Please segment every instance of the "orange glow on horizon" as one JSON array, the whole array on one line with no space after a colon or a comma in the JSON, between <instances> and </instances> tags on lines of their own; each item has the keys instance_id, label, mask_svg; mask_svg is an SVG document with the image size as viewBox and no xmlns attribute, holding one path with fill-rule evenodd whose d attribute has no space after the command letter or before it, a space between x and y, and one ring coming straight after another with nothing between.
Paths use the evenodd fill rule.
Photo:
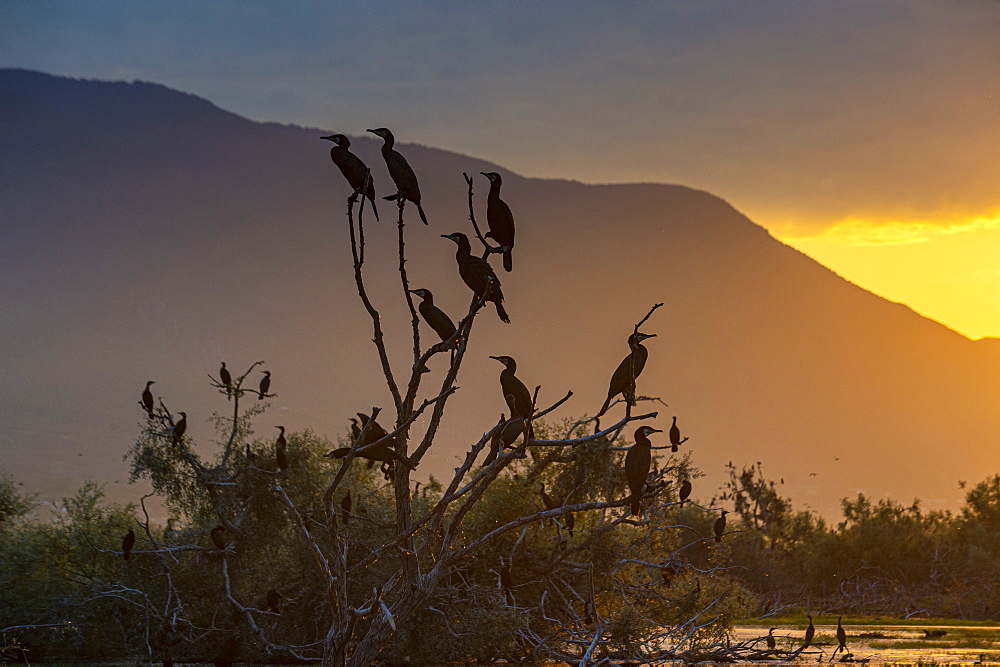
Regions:
<instances>
[{"instance_id":1,"label":"orange glow on horizon","mask_svg":"<svg viewBox=\"0 0 1000 667\"><path fill-rule=\"evenodd\" d=\"M906 304L919 313L943 324L970 338L1000 337L1000 213L990 216L942 221L869 221L855 218L844 220L816 234L802 235L787 227L771 230L777 238L820 262L851 282L888 299Z\"/></svg>"}]
</instances>

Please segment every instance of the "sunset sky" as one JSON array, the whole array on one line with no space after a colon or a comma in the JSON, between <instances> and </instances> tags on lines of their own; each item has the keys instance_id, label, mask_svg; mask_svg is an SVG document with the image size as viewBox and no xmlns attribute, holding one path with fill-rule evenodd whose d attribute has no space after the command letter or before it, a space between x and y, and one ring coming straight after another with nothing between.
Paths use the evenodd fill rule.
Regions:
<instances>
[{"instance_id":1,"label":"sunset sky","mask_svg":"<svg viewBox=\"0 0 1000 667\"><path fill-rule=\"evenodd\" d=\"M973 337L1000 336L1000 39L1000 5L993 2L647 2L203 3L7 2L0 4L0 64L83 78L152 81L201 96L248 118L318 127L356 135L375 125L393 127L399 141L420 143L485 158L526 176L567 178L588 182L661 182L687 185L719 195L775 235L860 285Z\"/></svg>"}]
</instances>

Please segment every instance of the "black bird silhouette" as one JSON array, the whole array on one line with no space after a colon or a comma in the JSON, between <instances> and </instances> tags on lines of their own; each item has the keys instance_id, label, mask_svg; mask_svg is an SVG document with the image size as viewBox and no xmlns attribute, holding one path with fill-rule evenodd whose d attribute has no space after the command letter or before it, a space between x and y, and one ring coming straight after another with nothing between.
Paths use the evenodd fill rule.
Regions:
<instances>
[{"instance_id":1,"label":"black bird silhouette","mask_svg":"<svg viewBox=\"0 0 1000 667\"><path fill-rule=\"evenodd\" d=\"M490 188L487 199L487 219L489 230L484 237L491 238L499 244L501 248L507 248L503 253L503 264L505 271L510 272L512 268L512 250L514 246L515 228L513 215L508 205L499 196L502 180L501 176L495 172L480 172L490 180Z\"/></svg>"},{"instance_id":2,"label":"black bird silhouette","mask_svg":"<svg viewBox=\"0 0 1000 667\"><path fill-rule=\"evenodd\" d=\"M834 657L838 652L842 651L846 654L848 652L847 645L847 639L846 632L842 625L842 616L838 616L836 635L838 642L838 646L833 653Z\"/></svg>"},{"instance_id":3,"label":"black bird silhouette","mask_svg":"<svg viewBox=\"0 0 1000 667\"><path fill-rule=\"evenodd\" d=\"M390 175L397 189L397 193L383 198L387 200L395 200L399 198L413 202L417 207L420 217L424 224L429 224L421 205L421 196L416 176L406 160L401 154L393 149L394 143L394 137L391 131L386 128L379 128L366 130L382 138L384 142L381 151Z\"/></svg>"},{"instance_id":4,"label":"black bird silhouette","mask_svg":"<svg viewBox=\"0 0 1000 667\"><path fill-rule=\"evenodd\" d=\"M571 536L574 534L575 528L575 520L573 512L569 512L563 515L565 524Z\"/></svg>"},{"instance_id":5,"label":"black bird silhouette","mask_svg":"<svg viewBox=\"0 0 1000 667\"><path fill-rule=\"evenodd\" d=\"M440 338L442 342L449 340L456 331L456 327L451 318L433 303L433 294L428 290L422 288L408 291L422 298L418 308L419 312L425 321L435 332Z\"/></svg>"},{"instance_id":6,"label":"black bird silhouette","mask_svg":"<svg viewBox=\"0 0 1000 667\"><path fill-rule=\"evenodd\" d=\"M337 166L352 188L355 194L360 194L365 189L364 195L371 203L376 220L379 220L375 199L375 191L374 182L369 169L360 158L350 152L350 139L342 134L327 135L319 138L331 141L336 145L330 149L331 160ZM367 179L367 188L364 187Z\"/></svg>"},{"instance_id":7,"label":"black bird silhouette","mask_svg":"<svg viewBox=\"0 0 1000 667\"><path fill-rule=\"evenodd\" d=\"M800 652L811 645L812 642L815 635L815 628L812 616L807 614L807 618L809 619L809 623L804 636L804 641L803 646L799 650Z\"/></svg>"},{"instance_id":8,"label":"black bird silhouette","mask_svg":"<svg viewBox=\"0 0 1000 667\"><path fill-rule=\"evenodd\" d=\"M642 341L655 336L655 334L647 334L636 332L629 337L628 342L631 351L620 363L614 372L609 387L608 396L597 417L605 414L615 396L622 394L630 407L635 405L636 380L644 369L648 356L648 350L642 345Z\"/></svg>"},{"instance_id":9,"label":"black bird silhouette","mask_svg":"<svg viewBox=\"0 0 1000 667\"><path fill-rule=\"evenodd\" d=\"M729 512L723 509L720 517L715 521L714 528L715 542L720 543L726 527L726 516Z\"/></svg>"},{"instance_id":10,"label":"black bird silhouette","mask_svg":"<svg viewBox=\"0 0 1000 667\"><path fill-rule=\"evenodd\" d=\"M122 556L125 561L129 560L131 552L135 544L136 538L133 528L130 527L122 541Z\"/></svg>"},{"instance_id":11,"label":"black bird silhouette","mask_svg":"<svg viewBox=\"0 0 1000 667\"><path fill-rule=\"evenodd\" d=\"M641 505L642 495L650 469L652 460L651 451L652 442L648 439L648 434L662 432L649 426L641 426L634 432L634 445L626 452L625 465L625 475L630 490L631 512L634 517L642 514Z\"/></svg>"},{"instance_id":12,"label":"black bird silhouette","mask_svg":"<svg viewBox=\"0 0 1000 667\"><path fill-rule=\"evenodd\" d=\"M539 492L543 505L546 510L550 510L555 509L559 506L551 497L546 491L544 483L541 483Z\"/></svg>"},{"instance_id":13,"label":"black bird silhouette","mask_svg":"<svg viewBox=\"0 0 1000 667\"><path fill-rule=\"evenodd\" d=\"M393 448L391 440L387 440L378 446L358 454L357 456L369 460L369 469L373 466L375 461L390 463L397 461L412 470L416 469L413 463L404 456L397 453ZM387 432L376 420L371 426L357 445L359 449L367 446L387 436ZM350 447L335 449L323 456L338 459L345 457L351 451ZM355 442L368 422L369 417L362 413L356 413L360 419L360 425Z\"/></svg>"},{"instance_id":14,"label":"black bird silhouette","mask_svg":"<svg viewBox=\"0 0 1000 667\"><path fill-rule=\"evenodd\" d=\"M284 471L288 468L289 464L287 453L287 441L285 435L285 426L276 426L280 431L279 435L275 443L275 452L277 465L280 471Z\"/></svg>"},{"instance_id":15,"label":"black bird silhouette","mask_svg":"<svg viewBox=\"0 0 1000 667\"><path fill-rule=\"evenodd\" d=\"M513 418L508 421L502 413L498 424L493 433L490 452L484 461L483 466L488 466L496 459L504 448L508 447L524 433L525 425L525 420L522 418Z\"/></svg>"},{"instance_id":16,"label":"black bird silhouette","mask_svg":"<svg viewBox=\"0 0 1000 667\"><path fill-rule=\"evenodd\" d=\"M677 425L677 417L674 415L672 425L669 431L669 438L671 445L671 451L675 453L678 452L678 449L681 439L680 431Z\"/></svg>"},{"instance_id":17,"label":"black bird silhouette","mask_svg":"<svg viewBox=\"0 0 1000 667\"><path fill-rule=\"evenodd\" d=\"M226 363L221 361L221 367L219 373L221 383L226 387L227 399L231 397L232 387L232 380L230 372L226 367Z\"/></svg>"},{"instance_id":18,"label":"black bird silhouette","mask_svg":"<svg viewBox=\"0 0 1000 667\"><path fill-rule=\"evenodd\" d=\"M527 418L531 416L532 406L531 394L525 384L516 377L516 361L508 356L489 356L505 365L505 369L500 374L500 385L506 402L511 411L512 418Z\"/></svg>"},{"instance_id":19,"label":"black bird silhouette","mask_svg":"<svg viewBox=\"0 0 1000 667\"><path fill-rule=\"evenodd\" d=\"M156 382L154 381L147 381L146 386L142 393L141 399L143 407L150 416L152 416L154 407L154 398L150 390L150 386Z\"/></svg>"},{"instance_id":20,"label":"black bird silhouette","mask_svg":"<svg viewBox=\"0 0 1000 667\"><path fill-rule=\"evenodd\" d=\"M186 412L180 411L181 419L174 424L172 431L172 435L173 443L175 446L179 444L186 431L187 425L186 416Z\"/></svg>"},{"instance_id":21,"label":"black bird silhouette","mask_svg":"<svg viewBox=\"0 0 1000 667\"><path fill-rule=\"evenodd\" d=\"M690 496L692 489L692 485L690 480L684 480L681 484L679 490L679 501L683 504Z\"/></svg>"},{"instance_id":22,"label":"black bird silhouette","mask_svg":"<svg viewBox=\"0 0 1000 667\"><path fill-rule=\"evenodd\" d=\"M211 541L216 548L221 551L225 550L227 546L227 542L224 537L225 527L220 525L212 529L210 532Z\"/></svg>"},{"instance_id":23,"label":"black bird silhouette","mask_svg":"<svg viewBox=\"0 0 1000 667\"><path fill-rule=\"evenodd\" d=\"M341 514L342 520L345 525L349 524L352 506L352 499L350 489L341 501Z\"/></svg>"},{"instance_id":24,"label":"black bird silhouette","mask_svg":"<svg viewBox=\"0 0 1000 667\"><path fill-rule=\"evenodd\" d=\"M270 371L264 370L264 377L260 379L259 390L259 400L263 400L269 389L271 381L270 377L271 375Z\"/></svg>"},{"instance_id":25,"label":"black bird silhouette","mask_svg":"<svg viewBox=\"0 0 1000 667\"><path fill-rule=\"evenodd\" d=\"M773 633L776 628L771 628L766 638L766 643L769 650L774 650L776 646L776 641L773 635Z\"/></svg>"},{"instance_id":26,"label":"black bird silhouette","mask_svg":"<svg viewBox=\"0 0 1000 667\"><path fill-rule=\"evenodd\" d=\"M511 589L512 587L512 579L511 564L501 556L500 561L499 578L501 587L504 592L506 602L508 606L512 606L514 602Z\"/></svg>"},{"instance_id":27,"label":"black bird silhouette","mask_svg":"<svg viewBox=\"0 0 1000 667\"><path fill-rule=\"evenodd\" d=\"M264 611L273 612L279 608L280 602L283 596L274 589L272 588L266 592L264 600Z\"/></svg>"},{"instance_id":28,"label":"black bird silhouette","mask_svg":"<svg viewBox=\"0 0 1000 667\"><path fill-rule=\"evenodd\" d=\"M461 278L472 291L478 296L485 294L489 286L489 293L488 300L494 303L498 315L504 323L509 323L510 319L503 305L504 298L500 282L494 271L486 260L472 255L470 242L465 234L458 232L442 236L455 242L458 246L456 257Z\"/></svg>"},{"instance_id":29,"label":"black bird silhouette","mask_svg":"<svg viewBox=\"0 0 1000 667\"><path fill-rule=\"evenodd\" d=\"M253 452L249 443L247 443L245 447L245 457L248 463L254 463L256 460L256 454Z\"/></svg>"}]
</instances>

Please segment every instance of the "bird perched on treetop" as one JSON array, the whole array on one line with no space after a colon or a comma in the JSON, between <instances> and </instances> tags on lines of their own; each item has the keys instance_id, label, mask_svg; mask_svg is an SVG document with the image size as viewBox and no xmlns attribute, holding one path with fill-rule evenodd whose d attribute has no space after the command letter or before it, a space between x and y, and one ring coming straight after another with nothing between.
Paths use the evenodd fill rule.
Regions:
<instances>
[{"instance_id":1,"label":"bird perched on treetop","mask_svg":"<svg viewBox=\"0 0 1000 667\"><path fill-rule=\"evenodd\" d=\"M494 271L487 261L471 254L471 245L466 235L459 232L441 236L450 239L458 245L456 256L460 275L468 287L478 296L482 296L489 289L488 300L494 303L498 315L504 323L510 323L509 317L503 306L504 298L500 282Z\"/></svg>"},{"instance_id":2,"label":"bird perched on treetop","mask_svg":"<svg viewBox=\"0 0 1000 667\"><path fill-rule=\"evenodd\" d=\"M502 180L500 174L493 172L480 172L490 180L490 188L487 199L487 220L490 230L484 235L498 243L502 248L507 248L503 253L503 264L505 271L510 272L512 268L512 252L515 236L515 228L513 215L508 205L499 196Z\"/></svg>"},{"instance_id":3,"label":"bird perched on treetop","mask_svg":"<svg viewBox=\"0 0 1000 667\"><path fill-rule=\"evenodd\" d=\"M394 137L391 131L386 128L379 128L366 130L382 138L384 142L381 151L390 175L397 188L397 193L383 198L387 200L401 199L413 202L417 207L420 217L424 224L429 224L421 205L421 196L415 174L404 157L398 152L393 149Z\"/></svg>"},{"instance_id":4,"label":"bird perched on treetop","mask_svg":"<svg viewBox=\"0 0 1000 667\"><path fill-rule=\"evenodd\" d=\"M681 441L680 431L677 425L677 417L674 415L672 425L669 431L669 438L671 445L671 451L677 454L679 445Z\"/></svg>"},{"instance_id":5,"label":"bird perched on treetop","mask_svg":"<svg viewBox=\"0 0 1000 667\"><path fill-rule=\"evenodd\" d=\"M172 431L172 435L173 443L175 446L180 443L181 439L185 433L187 425L186 418L186 412L180 411L181 419L174 424Z\"/></svg>"},{"instance_id":6,"label":"bird perched on treetop","mask_svg":"<svg viewBox=\"0 0 1000 667\"><path fill-rule=\"evenodd\" d=\"M422 299L418 307L419 312L425 321L437 334L440 338L442 342L449 340L456 331L456 327L451 318L433 303L433 295L428 289L408 290Z\"/></svg>"},{"instance_id":7,"label":"bird perched on treetop","mask_svg":"<svg viewBox=\"0 0 1000 667\"><path fill-rule=\"evenodd\" d=\"M287 469L289 464L287 454L287 441L285 437L285 426L277 426L275 427L281 430L275 444L276 456L276 462L279 470L283 471Z\"/></svg>"},{"instance_id":8,"label":"bird perched on treetop","mask_svg":"<svg viewBox=\"0 0 1000 667\"><path fill-rule=\"evenodd\" d=\"M259 400L263 400L269 389L271 381L270 377L271 373L265 370L264 372L264 377L260 379L259 390Z\"/></svg>"},{"instance_id":9,"label":"bird perched on treetop","mask_svg":"<svg viewBox=\"0 0 1000 667\"><path fill-rule=\"evenodd\" d=\"M628 342L631 351L620 363L613 374L608 391L608 396L597 417L602 416L608 409L615 395L622 394L630 407L635 405L636 380L644 368L648 355L648 350L642 345L642 341L656 336L656 334L647 334L636 332L629 337Z\"/></svg>"},{"instance_id":10,"label":"bird perched on treetop","mask_svg":"<svg viewBox=\"0 0 1000 667\"><path fill-rule=\"evenodd\" d=\"M720 517L716 521L713 528L715 537L715 542L720 543L726 527L726 516L729 512L723 509Z\"/></svg>"},{"instance_id":11,"label":"bird perched on treetop","mask_svg":"<svg viewBox=\"0 0 1000 667\"><path fill-rule=\"evenodd\" d=\"M127 533L122 540L122 555L124 560L128 561L136 540L136 537L133 528L130 527Z\"/></svg>"},{"instance_id":12,"label":"bird perched on treetop","mask_svg":"<svg viewBox=\"0 0 1000 667\"><path fill-rule=\"evenodd\" d=\"M231 375L229 371L226 367L226 363L221 361L221 367L219 373L221 383L226 387L227 399L231 397L232 387L231 385L232 381Z\"/></svg>"},{"instance_id":13,"label":"bird perched on treetop","mask_svg":"<svg viewBox=\"0 0 1000 667\"><path fill-rule=\"evenodd\" d=\"M631 512L634 517L642 514L641 505L642 495L650 469L652 460L651 451L652 444L648 437L651 433L663 432L649 426L641 426L634 432L634 445L627 451L625 461L625 471L627 482L631 492Z\"/></svg>"},{"instance_id":14,"label":"bird perched on treetop","mask_svg":"<svg viewBox=\"0 0 1000 667\"><path fill-rule=\"evenodd\" d=\"M416 467L405 457L396 452L391 439L384 441L376 447L356 454L361 458L369 459L369 469L373 466L375 461L390 463L398 461L413 471ZM386 437L388 433L377 421L373 422L359 442L355 443L359 450L372 444ZM323 456L338 459L343 458L351 451L351 447L344 447L332 451ZM368 423L369 417L362 413L356 413L360 420L357 439Z\"/></svg>"},{"instance_id":15,"label":"bird perched on treetop","mask_svg":"<svg viewBox=\"0 0 1000 667\"><path fill-rule=\"evenodd\" d=\"M532 406L532 399L531 394L525 384L516 377L516 361L508 356L489 356L506 366L499 376L502 391L506 402L511 411L512 418L520 417L526 418L531 416Z\"/></svg>"},{"instance_id":16,"label":"bird perched on treetop","mask_svg":"<svg viewBox=\"0 0 1000 667\"><path fill-rule=\"evenodd\" d=\"M371 203L377 221L379 218L375 201L375 193L374 182L369 169L362 160L350 151L350 140L344 134L335 134L319 138L330 141L335 144L330 151L331 159L341 172L353 189L355 195L360 194L363 188L365 190L364 195Z\"/></svg>"},{"instance_id":17,"label":"bird perched on treetop","mask_svg":"<svg viewBox=\"0 0 1000 667\"><path fill-rule=\"evenodd\" d=\"M147 381L146 386L142 393L141 399L142 405L149 415L152 416L154 405L154 399L149 387L156 382L154 381Z\"/></svg>"}]
</instances>

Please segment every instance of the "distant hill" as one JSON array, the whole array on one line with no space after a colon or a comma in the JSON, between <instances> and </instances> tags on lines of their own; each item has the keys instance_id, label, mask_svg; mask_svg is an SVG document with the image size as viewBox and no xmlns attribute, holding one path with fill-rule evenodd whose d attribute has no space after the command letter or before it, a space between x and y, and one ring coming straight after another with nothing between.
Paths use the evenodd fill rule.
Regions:
<instances>
[{"instance_id":1,"label":"distant hill","mask_svg":"<svg viewBox=\"0 0 1000 667\"><path fill-rule=\"evenodd\" d=\"M171 407L187 410L194 436L209 437L211 412L226 409L204 383L224 359L235 370L265 358L279 395L257 432L270 439L274 422L337 437L355 411L391 405L376 369L370 325L353 286L346 226L346 185L331 163L321 133L361 133L365 128L309 129L248 121L202 99L153 84L73 80L20 70L1 70L0 111L0 280L3 286L0 346L0 465L31 488L53 496L67 495L84 479L126 480L122 455L139 430L138 393L149 378ZM456 274L453 244L439 235L469 228L464 171L477 176L477 207L484 218L486 183L479 171L498 170L519 227L513 273L501 275L513 324L501 325L490 309L480 318L446 432L421 470L445 475L459 455L505 410L491 353L516 357L520 376L550 403L572 388L576 395L555 417L596 412L634 324L656 302L665 302L644 328L656 333L640 392L662 397L660 428L676 414L698 467L711 475L695 491L706 499L722 480L723 464L763 462L767 475L785 480L782 492L829 514L857 491L907 502L919 496L927 507L954 507L961 498L957 480L977 481L1000 467L1000 349L995 341L974 341L854 285L771 236L718 197L689 188L657 184L602 185L524 178L483 160L412 144L405 127L395 127L399 147L419 176L429 228L407 210L408 269L412 286L432 288L440 305L457 318L470 298ZM366 272L400 370L407 366L407 320L396 274L394 204L379 201L382 223L369 222ZM353 149L372 166L378 194L389 194L391 182L378 155L379 140L370 135L352 138ZM111 485L112 497L134 500L138 491Z\"/></svg>"}]
</instances>

